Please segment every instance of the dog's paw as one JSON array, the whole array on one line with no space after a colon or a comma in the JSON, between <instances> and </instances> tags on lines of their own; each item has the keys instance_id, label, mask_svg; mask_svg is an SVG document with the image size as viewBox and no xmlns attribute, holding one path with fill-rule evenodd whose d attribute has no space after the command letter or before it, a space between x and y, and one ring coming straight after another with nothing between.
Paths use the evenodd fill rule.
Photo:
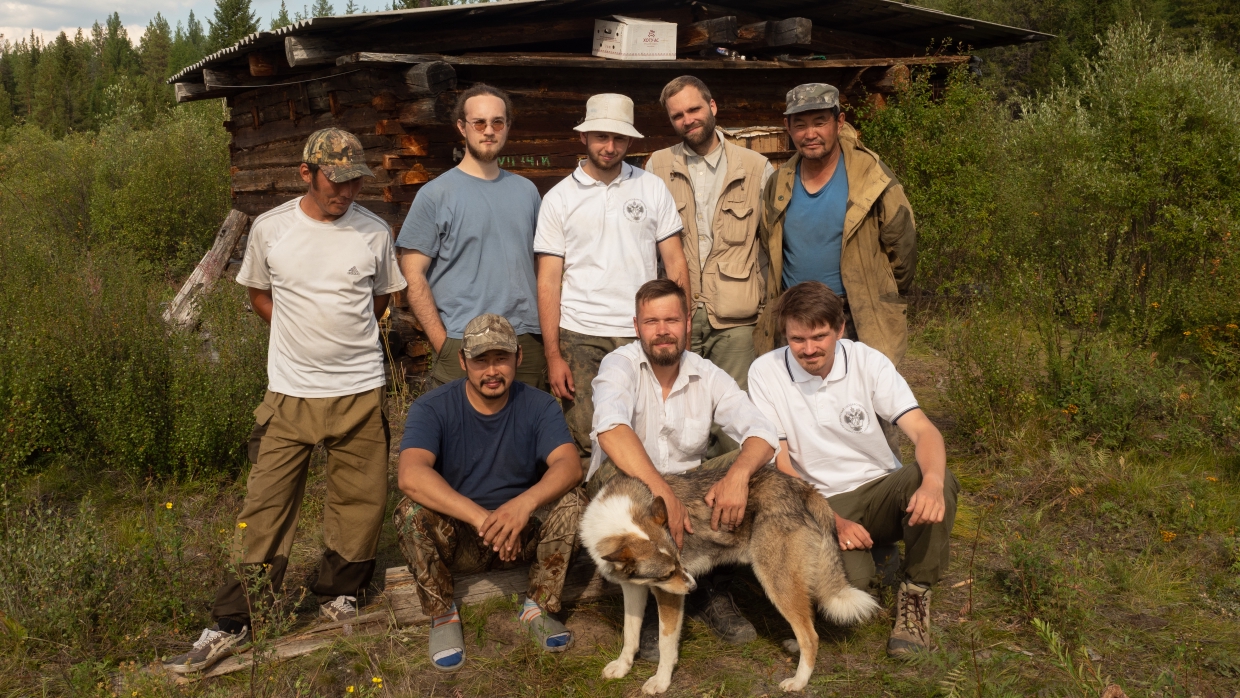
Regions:
<instances>
[{"instance_id":1,"label":"dog's paw","mask_svg":"<svg viewBox=\"0 0 1240 698\"><path fill-rule=\"evenodd\" d=\"M807 680L800 680L796 676L783 680L780 684L781 689L787 692L799 692L803 690L807 683Z\"/></svg>"},{"instance_id":2,"label":"dog's paw","mask_svg":"<svg viewBox=\"0 0 1240 698\"><path fill-rule=\"evenodd\" d=\"M647 695L654 695L664 693L670 685L670 677L663 678L657 673L646 681L642 689L643 693Z\"/></svg>"},{"instance_id":3,"label":"dog's paw","mask_svg":"<svg viewBox=\"0 0 1240 698\"><path fill-rule=\"evenodd\" d=\"M632 662L619 658L607 664L602 673L603 678L610 679L617 679L625 677L631 668Z\"/></svg>"}]
</instances>

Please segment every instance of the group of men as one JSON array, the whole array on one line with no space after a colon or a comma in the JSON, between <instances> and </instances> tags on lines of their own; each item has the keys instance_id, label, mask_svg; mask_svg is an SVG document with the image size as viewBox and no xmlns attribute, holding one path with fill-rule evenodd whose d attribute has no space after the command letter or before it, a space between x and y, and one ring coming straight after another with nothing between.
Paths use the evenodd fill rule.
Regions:
<instances>
[{"instance_id":1,"label":"group of men","mask_svg":"<svg viewBox=\"0 0 1240 698\"><path fill-rule=\"evenodd\" d=\"M703 81L687 75L668 82L659 99L681 143L650 155L643 170L625 161L636 138L632 99L615 93L591 96L578 131L586 158L541 199L532 182L497 166L515 124L512 104L505 92L480 83L460 93L453 117L467 148L459 165L422 186L395 241L383 220L353 202L367 169L359 140L336 128L311 135L300 168L308 193L255 218L238 282L248 287L253 310L271 325L268 392L256 412L247 495L238 520L235 571L217 593L208 627L189 651L166 662L172 672L199 672L246 643L254 607L282 586L313 448L322 443L327 453L323 556L310 587L327 619L348 620L370 583L386 501L389 442L378 322L391 294L403 290L434 351L430 389L410 407L400 447L398 485L405 496L392 514L400 549L414 576L423 612L431 618L429 657L434 668L453 672L465 663L465 647L452 577L529 563L529 587L518 620L543 651L563 651L573 635L557 617L566 573L578 550L578 521L590 498L619 473L638 478L666 502L670 531L678 543L694 531L664 477L700 467L719 471L707 498L716 528L737 526L745 514L750 475L768 464L811 483L830 502L849 581L865 589L875 574L875 552L905 541L889 654L898 655L929 646L929 591L946 567L958 483L946 470L943 440L896 369L906 349L904 293L912 282L916 247L912 212L898 180L846 122L836 88L815 82L789 91L784 122L797 154L776 171L763 155L731 143L716 125L717 106ZM732 599L725 569L701 580L691 606L717 637L737 644L757 636ZM641 656L657 660L657 621L651 616L643 627ZM897 431L913 441L917 467L901 467Z\"/></svg>"}]
</instances>

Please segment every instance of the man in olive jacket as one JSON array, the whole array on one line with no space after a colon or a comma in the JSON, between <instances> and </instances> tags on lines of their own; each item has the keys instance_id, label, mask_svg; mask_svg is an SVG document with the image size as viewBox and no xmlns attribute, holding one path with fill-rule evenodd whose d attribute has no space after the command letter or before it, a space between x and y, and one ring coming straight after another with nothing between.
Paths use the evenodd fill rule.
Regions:
<instances>
[{"instance_id":1,"label":"man in olive jacket","mask_svg":"<svg viewBox=\"0 0 1240 698\"><path fill-rule=\"evenodd\" d=\"M816 280L828 284L845 302L846 337L879 350L898 366L907 349L906 302L900 297L912 286L916 262L916 230L912 211L901 184L876 153L863 146L840 110L838 89L826 84L815 83L798 86L788 93L785 124L797 152L768 182L764 190L759 240L769 259L765 304L753 333L757 355L772 350L778 343L772 311L783 290L803 281Z\"/></svg>"}]
</instances>

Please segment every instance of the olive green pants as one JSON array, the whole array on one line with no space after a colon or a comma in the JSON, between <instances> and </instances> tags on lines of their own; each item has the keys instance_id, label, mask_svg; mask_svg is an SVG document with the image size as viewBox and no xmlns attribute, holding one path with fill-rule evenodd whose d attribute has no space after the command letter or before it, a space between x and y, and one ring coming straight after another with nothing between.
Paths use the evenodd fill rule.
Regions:
<instances>
[{"instance_id":1,"label":"olive green pants","mask_svg":"<svg viewBox=\"0 0 1240 698\"><path fill-rule=\"evenodd\" d=\"M944 488L945 513L941 523L910 526L908 522L911 514L905 512L912 496L922 484L921 468L913 463L887 475L875 479L851 491L829 497L828 501L838 516L862 525L870 535L876 548L892 545L901 539L906 543L902 571L908 580L925 587L937 583L948 567L951 529L954 523L959 482L950 472L946 473ZM870 550L842 550L841 554L850 584L861 589L867 588L876 571L874 558Z\"/></svg>"},{"instance_id":2,"label":"olive green pants","mask_svg":"<svg viewBox=\"0 0 1240 698\"><path fill-rule=\"evenodd\" d=\"M541 334L518 334L518 342L522 355L522 364L517 368L515 379L539 390L547 390L547 370ZM430 375L430 388L434 388L466 376L465 371L460 367L459 354L463 340L449 337L445 341L439 353L432 351L433 365Z\"/></svg>"},{"instance_id":3,"label":"olive green pants","mask_svg":"<svg viewBox=\"0 0 1240 698\"><path fill-rule=\"evenodd\" d=\"M709 323L708 314L704 308L698 308L693 314L689 346L689 350L707 359L723 370L736 381L742 391L747 391L748 371L755 358L753 339L753 324L724 329L716 329ZM714 457L739 448L739 444L725 434L717 424L711 427L712 438L708 456Z\"/></svg>"},{"instance_id":4,"label":"olive green pants","mask_svg":"<svg viewBox=\"0 0 1240 698\"><path fill-rule=\"evenodd\" d=\"M592 382L597 375L601 361L609 353L636 340L632 337L595 337L560 328L559 349L570 370L574 386L574 398L561 402L567 424L577 446L579 455L586 464L592 452L591 434L594 409L592 387Z\"/></svg>"}]
</instances>

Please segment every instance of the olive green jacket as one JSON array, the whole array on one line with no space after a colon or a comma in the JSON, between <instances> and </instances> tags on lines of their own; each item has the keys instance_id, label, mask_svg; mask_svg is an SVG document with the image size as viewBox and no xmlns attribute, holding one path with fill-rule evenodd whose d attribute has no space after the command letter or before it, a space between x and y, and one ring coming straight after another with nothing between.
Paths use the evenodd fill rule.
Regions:
<instances>
[{"instance_id":1,"label":"olive green jacket","mask_svg":"<svg viewBox=\"0 0 1240 698\"><path fill-rule=\"evenodd\" d=\"M906 301L900 297L912 286L916 262L916 229L911 207L898 180L876 154L861 144L854 129L845 123L839 137L849 188L840 265L842 280L859 341L879 350L898 365L907 350ZM782 338L777 338L773 310L782 292L783 231L786 209L791 199L799 155L795 155L769 179L763 193L762 217L758 231L759 241L769 260L765 302L754 331L755 350L760 355L784 343Z\"/></svg>"}]
</instances>

